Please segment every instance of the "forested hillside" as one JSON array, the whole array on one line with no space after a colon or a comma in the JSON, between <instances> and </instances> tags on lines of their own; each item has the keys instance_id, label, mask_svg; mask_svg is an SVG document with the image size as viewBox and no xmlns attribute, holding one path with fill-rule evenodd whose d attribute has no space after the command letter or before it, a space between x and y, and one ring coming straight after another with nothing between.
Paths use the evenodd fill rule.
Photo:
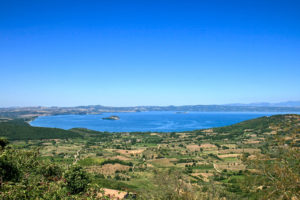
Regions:
<instances>
[{"instance_id":1,"label":"forested hillside","mask_svg":"<svg viewBox=\"0 0 300 200\"><path fill-rule=\"evenodd\" d=\"M23 120L19 119L20 120L11 120L4 122L0 122L0 137L5 137L9 139L10 140L31 140L50 139L63 139L81 137L81 135L77 133L71 131L60 129L55 128L33 127L31 126Z\"/></svg>"}]
</instances>

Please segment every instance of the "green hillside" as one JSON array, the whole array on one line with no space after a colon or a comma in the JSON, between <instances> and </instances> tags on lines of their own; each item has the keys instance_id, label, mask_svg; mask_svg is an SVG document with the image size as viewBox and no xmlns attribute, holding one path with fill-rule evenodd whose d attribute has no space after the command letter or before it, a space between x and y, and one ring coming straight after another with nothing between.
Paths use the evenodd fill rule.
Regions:
<instances>
[{"instance_id":1,"label":"green hillside","mask_svg":"<svg viewBox=\"0 0 300 200\"><path fill-rule=\"evenodd\" d=\"M61 139L72 138L81 137L81 134L66 130L54 128L34 127L31 126L27 123L22 120L10 120L12 121L2 122L0 124L0 137L5 137L9 139L10 140L29 140L50 139Z\"/></svg>"},{"instance_id":2,"label":"green hillside","mask_svg":"<svg viewBox=\"0 0 300 200\"><path fill-rule=\"evenodd\" d=\"M259 133L266 132L271 130L270 126L275 126L273 125L279 126L283 126L291 129L297 126L297 118L293 118L300 115L293 114L295 115L291 114L289 115L275 115L268 117L262 117L250 120L245 121L229 126L222 127L218 128L214 128L214 131L218 133L232 133L230 134L239 133L247 129L252 129L250 130Z\"/></svg>"},{"instance_id":3,"label":"green hillside","mask_svg":"<svg viewBox=\"0 0 300 200\"><path fill-rule=\"evenodd\" d=\"M265 136L264 134L275 130L277 135L287 135L293 132L299 125L299 115L295 114L288 114L286 115L275 115L268 117L262 117L250 120L248 120L235 124L228 126L221 127L209 129L214 133L212 134L205 134L204 138L207 139L216 140L229 139L234 141L238 141L247 138L248 133L256 134L259 136ZM196 130L191 132L201 135L208 130Z\"/></svg>"}]
</instances>

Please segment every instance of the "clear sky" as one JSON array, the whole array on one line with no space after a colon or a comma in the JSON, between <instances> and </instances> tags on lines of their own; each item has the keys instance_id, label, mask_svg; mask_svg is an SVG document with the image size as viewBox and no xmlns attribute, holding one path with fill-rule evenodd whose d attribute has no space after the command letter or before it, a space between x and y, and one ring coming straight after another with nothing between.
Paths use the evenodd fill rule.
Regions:
<instances>
[{"instance_id":1,"label":"clear sky","mask_svg":"<svg viewBox=\"0 0 300 200\"><path fill-rule=\"evenodd\" d=\"M0 106L68 106L97 104L111 106L156 105L221 104L227 103L274 102L293 100L300 100L300 0L245 0L167 1L145 0L131 1L99 0L65 1L45 0L7 1L1 0L0 5Z\"/></svg>"}]
</instances>

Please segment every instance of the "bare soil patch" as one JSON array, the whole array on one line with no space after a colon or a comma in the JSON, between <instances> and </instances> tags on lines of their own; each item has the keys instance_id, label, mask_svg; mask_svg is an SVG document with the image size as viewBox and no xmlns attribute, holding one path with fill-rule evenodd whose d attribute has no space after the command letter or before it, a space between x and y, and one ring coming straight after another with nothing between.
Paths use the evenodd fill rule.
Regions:
<instances>
[{"instance_id":1,"label":"bare soil patch","mask_svg":"<svg viewBox=\"0 0 300 200\"><path fill-rule=\"evenodd\" d=\"M126 197L128 193L123 191L111 189L105 188L103 188L103 193L105 194L100 193L99 192L97 196L100 198L104 196L109 197L109 199L116 200L126 199L124 198Z\"/></svg>"},{"instance_id":2,"label":"bare soil patch","mask_svg":"<svg viewBox=\"0 0 300 200\"><path fill-rule=\"evenodd\" d=\"M221 155L218 155L219 158L224 158L233 157L237 157L241 155L242 154L225 154Z\"/></svg>"},{"instance_id":3,"label":"bare soil patch","mask_svg":"<svg viewBox=\"0 0 300 200\"><path fill-rule=\"evenodd\" d=\"M124 161L131 160L131 159L124 156L118 156L120 155L112 157L109 159L116 160L116 159Z\"/></svg>"},{"instance_id":4,"label":"bare soil patch","mask_svg":"<svg viewBox=\"0 0 300 200\"><path fill-rule=\"evenodd\" d=\"M126 155L134 154L134 155L143 153L144 149L139 149L137 150L116 150L116 152L121 154Z\"/></svg>"},{"instance_id":5,"label":"bare soil patch","mask_svg":"<svg viewBox=\"0 0 300 200\"><path fill-rule=\"evenodd\" d=\"M201 143L200 148L207 149L217 149L216 145L208 143L204 144L202 144Z\"/></svg>"}]
</instances>

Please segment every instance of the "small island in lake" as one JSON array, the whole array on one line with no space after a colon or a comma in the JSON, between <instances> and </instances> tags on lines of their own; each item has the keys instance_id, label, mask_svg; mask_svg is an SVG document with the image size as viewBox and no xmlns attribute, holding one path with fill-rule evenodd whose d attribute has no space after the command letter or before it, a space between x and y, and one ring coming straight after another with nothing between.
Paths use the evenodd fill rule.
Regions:
<instances>
[{"instance_id":1,"label":"small island in lake","mask_svg":"<svg viewBox=\"0 0 300 200\"><path fill-rule=\"evenodd\" d=\"M185 111L179 111L174 113L178 114L187 114L189 112Z\"/></svg>"},{"instance_id":2,"label":"small island in lake","mask_svg":"<svg viewBox=\"0 0 300 200\"><path fill-rule=\"evenodd\" d=\"M121 118L118 116L112 116L108 117L102 118L104 120L118 120Z\"/></svg>"}]
</instances>

